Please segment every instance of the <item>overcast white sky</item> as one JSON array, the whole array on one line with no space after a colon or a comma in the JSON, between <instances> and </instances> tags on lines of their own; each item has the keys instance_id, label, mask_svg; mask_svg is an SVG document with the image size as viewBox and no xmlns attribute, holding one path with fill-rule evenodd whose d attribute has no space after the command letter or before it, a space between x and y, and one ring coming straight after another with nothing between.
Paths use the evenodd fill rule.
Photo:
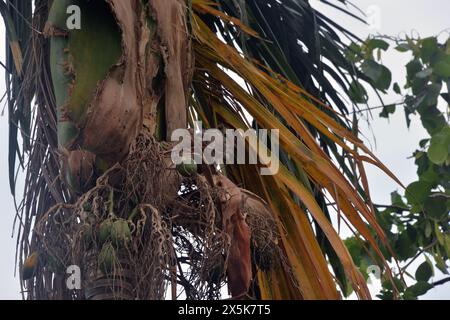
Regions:
<instances>
[{"instance_id":1,"label":"overcast white sky","mask_svg":"<svg viewBox=\"0 0 450 320\"><path fill-rule=\"evenodd\" d=\"M410 34L413 30L422 37L438 34L442 31L450 28L449 14L450 10L450 0L353 0L352 2L366 12L370 8L379 8L380 16L380 30L373 30L320 3L316 0L310 2L316 7L323 8L323 12L340 24L344 25L355 33L364 38L370 33L377 32L390 35ZM427 136L417 118L413 119L411 129L407 130L402 110L398 110L394 116L389 121L377 118L379 111L374 111L374 118L371 122L371 132L367 127L363 129L376 154L400 179L405 185L416 179L416 169L412 159L408 159L417 146L419 141ZM14 214L14 205L9 191L7 162L8 134L7 109L0 119L0 150L4 150L0 154L0 200L1 206L0 217L0 299L20 299L20 291L18 283L18 278L14 278L15 239L11 237ZM388 203L392 191L399 188L386 176L372 167L367 167L373 200L377 203ZM408 56L391 50L383 56L383 62L393 71L393 80L403 84L405 77L404 67L408 60ZM431 291L422 298L431 299L450 299L450 283ZM4 62L4 27L1 23L0 32L0 61ZM0 68L0 94L5 91L3 80L4 72ZM386 102L393 102L399 98L394 95L389 95L384 98ZM372 97L369 103L372 107L379 105L378 101ZM376 145L372 135L372 132L376 138ZM442 275L437 275L435 280L439 279Z\"/></svg>"}]
</instances>

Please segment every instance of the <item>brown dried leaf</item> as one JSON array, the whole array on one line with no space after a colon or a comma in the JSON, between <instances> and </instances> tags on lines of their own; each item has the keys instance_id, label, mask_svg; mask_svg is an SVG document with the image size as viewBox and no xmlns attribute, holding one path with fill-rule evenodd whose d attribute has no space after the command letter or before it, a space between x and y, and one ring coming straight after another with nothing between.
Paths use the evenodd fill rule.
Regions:
<instances>
[{"instance_id":1,"label":"brown dried leaf","mask_svg":"<svg viewBox=\"0 0 450 320\"><path fill-rule=\"evenodd\" d=\"M250 249L250 230L241 211L242 195L241 189L223 175L214 176L215 183L222 191L219 197L222 211L222 219L223 229L230 237L230 246L227 271L229 289L233 297L241 297L247 293L249 289L252 277L252 273Z\"/></svg>"}]
</instances>

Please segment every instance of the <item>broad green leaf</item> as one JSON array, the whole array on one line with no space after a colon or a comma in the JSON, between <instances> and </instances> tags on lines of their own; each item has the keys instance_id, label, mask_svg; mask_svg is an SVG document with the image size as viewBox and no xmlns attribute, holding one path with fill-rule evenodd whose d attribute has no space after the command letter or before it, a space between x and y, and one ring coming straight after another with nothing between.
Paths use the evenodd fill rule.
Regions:
<instances>
[{"instance_id":1,"label":"broad green leaf","mask_svg":"<svg viewBox=\"0 0 450 320\"><path fill-rule=\"evenodd\" d=\"M429 291L433 286L427 282L421 281L420 281L413 285L413 286L408 288L407 290L411 290L412 293L417 297L423 295Z\"/></svg>"},{"instance_id":2,"label":"broad green leaf","mask_svg":"<svg viewBox=\"0 0 450 320\"><path fill-rule=\"evenodd\" d=\"M435 37L431 37L424 39L421 41L420 56L425 63L429 62L434 53L435 53L439 50L437 40Z\"/></svg>"},{"instance_id":3,"label":"broad green leaf","mask_svg":"<svg viewBox=\"0 0 450 320\"><path fill-rule=\"evenodd\" d=\"M431 195L425 200L424 205L424 209L427 216L434 220L439 221L448 216L447 203L447 199L445 196L437 195Z\"/></svg>"},{"instance_id":4,"label":"broad green leaf","mask_svg":"<svg viewBox=\"0 0 450 320\"><path fill-rule=\"evenodd\" d=\"M389 48L389 44L385 41L381 39L377 39L373 38L366 42L366 45L369 51L373 51L375 49L380 49L385 51Z\"/></svg>"},{"instance_id":5,"label":"broad green leaf","mask_svg":"<svg viewBox=\"0 0 450 320\"><path fill-rule=\"evenodd\" d=\"M415 273L415 277L417 281L422 281L427 282L433 275L433 269L431 264L427 261L425 261L418 267Z\"/></svg>"},{"instance_id":6,"label":"broad green leaf","mask_svg":"<svg viewBox=\"0 0 450 320\"><path fill-rule=\"evenodd\" d=\"M408 206L404 203L402 198L400 194L396 191L395 191L391 193L391 200L392 204L398 207L404 208L408 208Z\"/></svg>"},{"instance_id":7,"label":"broad green leaf","mask_svg":"<svg viewBox=\"0 0 450 320\"><path fill-rule=\"evenodd\" d=\"M444 127L448 126L448 122L442 113L437 107L436 105L431 105L426 108L424 104L418 110L420 114L420 119L423 126L431 136L433 136L441 131Z\"/></svg>"},{"instance_id":8,"label":"broad green leaf","mask_svg":"<svg viewBox=\"0 0 450 320\"><path fill-rule=\"evenodd\" d=\"M399 85L396 81L393 86L393 89L395 93L400 94L401 94L401 90Z\"/></svg>"},{"instance_id":9,"label":"broad green leaf","mask_svg":"<svg viewBox=\"0 0 450 320\"><path fill-rule=\"evenodd\" d=\"M412 90L412 93L417 96L417 100L415 101L421 101L425 98L423 94L425 89L428 82L428 80L427 79L414 76L410 81L410 86ZM419 71L416 75L421 73ZM418 106L421 103L417 103Z\"/></svg>"},{"instance_id":10,"label":"broad green leaf","mask_svg":"<svg viewBox=\"0 0 450 320\"><path fill-rule=\"evenodd\" d=\"M410 204L417 205L421 205L427 199L431 192L431 185L427 182L421 181L417 181L412 183L407 187L405 192L405 196Z\"/></svg>"},{"instance_id":11,"label":"broad green leaf","mask_svg":"<svg viewBox=\"0 0 450 320\"><path fill-rule=\"evenodd\" d=\"M381 117L385 118L389 118L389 115L395 113L396 105L394 104L390 104L392 105L388 105L384 106L382 112L378 115Z\"/></svg>"},{"instance_id":12,"label":"broad green leaf","mask_svg":"<svg viewBox=\"0 0 450 320\"><path fill-rule=\"evenodd\" d=\"M440 83L433 83L429 85L428 85L425 90L425 97L423 101L420 105L420 107L426 107L430 106L435 105L437 104L437 100L440 94L442 88L442 84Z\"/></svg>"},{"instance_id":13,"label":"broad green leaf","mask_svg":"<svg viewBox=\"0 0 450 320\"><path fill-rule=\"evenodd\" d=\"M404 231L399 236L395 244L395 249L398 255L398 258L402 260L406 260L411 257L415 254L416 250L414 246L414 241L409 237L408 232Z\"/></svg>"},{"instance_id":14,"label":"broad green leaf","mask_svg":"<svg viewBox=\"0 0 450 320\"><path fill-rule=\"evenodd\" d=\"M391 83L392 77L391 71L389 69L373 60L366 60L361 67L363 72L367 76L372 80L375 87L380 90L385 90L389 88Z\"/></svg>"},{"instance_id":15,"label":"broad green leaf","mask_svg":"<svg viewBox=\"0 0 450 320\"><path fill-rule=\"evenodd\" d=\"M413 78L416 74L422 70L422 64L419 59L415 59L406 64L407 74L407 79L409 80L413 79Z\"/></svg>"},{"instance_id":16,"label":"broad green leaf","mask_svg":"<svg viewBox=\"0 0 450 320\"><path fill-rule=\"evenodd\" d=\"M349 90L349 95L352 100L356 103L365 103L369 100L368 99L367 93L365 89L359 82L355 81L351 83Z\"/></svg>"},{"instance_id":17,"label":"broad green leaf","mask_svg":"<svg viewBox=\"0 0 450 320\"><path fill-rule=\"evenodd\" d=\"M446 57L435 64L433 70L434 68L434 73L444 78L449 78L450 76L450 56L446 56Z\"/></svg>"},{"instance_id":18,"label":"broad green leaf","mask_svg":"<svg viewBox=\"0 0 450 320\"><path fill-rule=\"evenodd\" d=\"M434 187L438 184L439 176L440 175L436 172L434 164L433 166L431 163L428 167L428 169L424 171L419 175L421 181L427 182Z\"/></svg>"},{"instance_id":19,"label":"broad green leaf","mask_svg":"<svg viewBox=\"0 0 450 320\"><path fill-rule=\"evenodd\" d=\"M450 147L450 127L448 126L444 128L440 132L434 135L431 139L430 146L428 150L428 157L430 161L438 165L442 165L447 159L449 155Z\"/></svg>"}]
</instances>

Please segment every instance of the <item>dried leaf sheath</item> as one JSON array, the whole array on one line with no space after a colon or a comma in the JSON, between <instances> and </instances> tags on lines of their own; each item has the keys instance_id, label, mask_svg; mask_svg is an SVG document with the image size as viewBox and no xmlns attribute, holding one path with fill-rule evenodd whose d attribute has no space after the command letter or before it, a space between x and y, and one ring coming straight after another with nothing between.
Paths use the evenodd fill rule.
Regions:
<instances>
[{"instance_id":1,"label":"dried leaf sheath","mask_svg":"<svg viewBox=\"0 0 450 320\"><path fill-rule=\"evenodd\" d=\"M236 298L241 297L246 295L249 289L252 277L250 247L250 230L245 220L245 217L241 207L243 196L240 189L224 176L217 176L214 182L218 187L222 189L219 197L221 206L222 222L222 226L225 233L229 236L230 244L227 273L228 277L228 286L232 296Z\"/></svg>"},{"instance_id":2,"label":"dried leaf sheath","mask_svg":"<svg viewBox=\"0 0 450 320\"><path fill-rule=\"evenodd\" d=\"M170 137L173 130L187 127L187 94L190 90L193 72L192 61L193 60L190 41L190 37L187 26L187 13L186 2L182 0L149 0L149 9L156 24L157 32L160 43L161 56L164 64L165 82L165 104L166 130L166 137Z\"/></svg>"},{"instance_id":3,"label":"dried leaf sheath","mask_svg":"<svg viewBox=\"0 0 450 320\"><path fill-rule=\"evenodd\" d=\"M55 85L60 86L55 88L59 111L59 139L61 147L70 150L80 148L94 153L105 160L112 163L123 158L128 151L130 145L137 135L142 118L142 84L138 69L138 56L139 35L135 31L139 27L134 1L113 3L99 2L92 4L82 1L61 1L54 4L46 27L47 33L51 38L52 58L53 56L52 71ZM79 4L83 14L84 28L77 30L66 30L65 23L66 16L65 9L70 4ZM58 77L66 78L66 81L59 84ZM88 48L85 43L93 43ZM105 49L108 55L104 55Z\"/></svg>"}]
</instances>

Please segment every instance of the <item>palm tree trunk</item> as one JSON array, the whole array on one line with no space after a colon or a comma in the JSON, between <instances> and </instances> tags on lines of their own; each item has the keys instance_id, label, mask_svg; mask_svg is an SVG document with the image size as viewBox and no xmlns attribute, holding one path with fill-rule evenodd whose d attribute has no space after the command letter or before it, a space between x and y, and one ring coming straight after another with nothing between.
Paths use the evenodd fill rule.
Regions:
<instances>
[{"instance_id":1,"label":"palm tree trunk","mask_svg":"<svg viewBox=\"0 0 450 320\"><path fill-rule=\"evenodd\" d=\"M58 113L58 138L62 164L63 176L67 184L75 194L81 195L91 188L96 178L110 167L126 158L130 148L142 130L154 135L165 128L162 136L169 137L173 130L186 127L186 98L192 75L192 60L187 25L187 10L185 1L175 0L124 1L120 0L91 1L79 0L61 0L53 3L45 31L51 42L51 68ZM122 271L101 272L97 266L97 251L85 252L87 267L87 285L85 289L86 298L92 300L115 299L135 299L133 268L129 261L121 261ZM66 27L66 10L69 5L77 5L81 8L82 21L81 30L71 30ZM157 118L164 119L164 123L155 124Z\"/></svg>"},{"instance_id":2,"label":"palm tree trunk","mask_svg":"<svg viewBox=\"0 0 450 320\"><path fill-rule=\"evenodd\" d=\"M122 266L121 271L113 271L108 274L97 269L97 255L95 251L86 253L88 266L87 268L86 281L84 288L84 292L86 300L133 300L136 298L135 293L135 276L131 264L123 259L119 264Z\"/></svg>"}]
</instances>

